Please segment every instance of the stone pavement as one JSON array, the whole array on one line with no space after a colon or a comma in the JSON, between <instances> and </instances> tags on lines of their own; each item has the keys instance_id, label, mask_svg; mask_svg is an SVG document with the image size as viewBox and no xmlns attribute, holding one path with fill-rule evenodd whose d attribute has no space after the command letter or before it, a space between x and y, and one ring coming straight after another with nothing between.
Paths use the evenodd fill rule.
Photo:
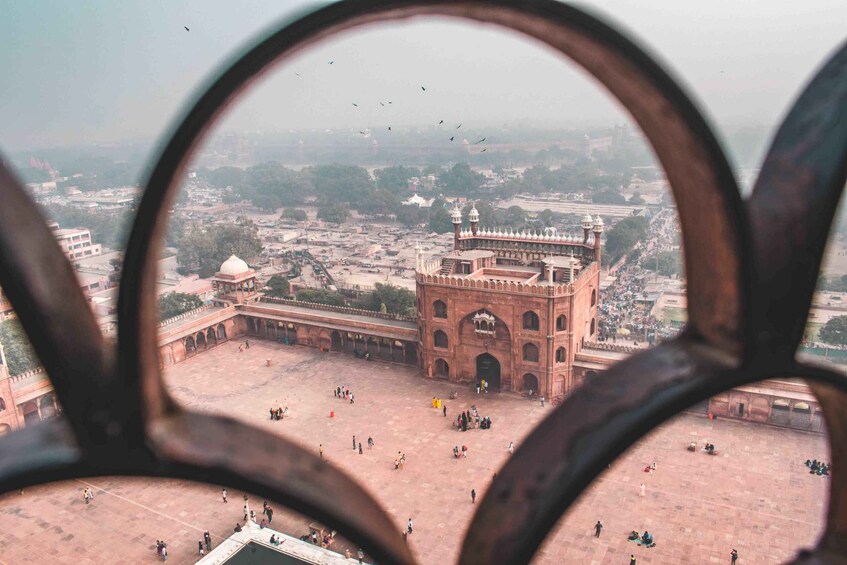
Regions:
<instances>
[{"instance_id":1,"label":"stone pavement","mask_svg":"<svg viewBox=\"0 0 847 565\"><path fill-rule=\"evenodd\" d=\"M458 400L449 401L450 384L419 378L413 368L253 340L250 349L238 354L238 342L228 342L171 368L164 377L176 399L193 409L223 413L278 433L315 451L323 444L325 458L359 480L396 520L398 532L411 516L416 528L409 541L421 564L454 563L474 508L469 495L473 487L481 498L495 473L508 456L508 443L518 443L551 409L510 394L480 395L461 387ZM798 548L813 544L823 527L829 479L810 475L802 462L808 458L829 459L824 436L686 414L662 426L623 454L577 501L536 555L535 563L626 564L632 552L640 563L728 563L731 548L739 549L739 564L777 563L791 558ZM221 487L174 480L107 477L42 486L0 497L0 563L109 564L154 562L156 539L168 541L171 563L195 563L202 532L208 528L217 542L229 535L242 516L242 493L230 490L227 505L220 500ZM457 413L474 405L494 422L490 430L453 431L451 424ZM274 503L274 528L296 536L306 533L310 519L285 511ZM648 550L625 540L631 529L653 532L657 546ZM715 443L720 453L717 457L685 450L690 441ZM346 385L355 393L355 405L333 397L333 387ZM278 403L289 407L284 421L269 421L268 409ZM448 418L429 405L433 396L447 398ZM406 468L394 471L393 459L399 450L407 454ZM93 486L97 497L86 507L81 494L85 486ZM453 445L468 445L468 459L452 458ZM605 526L599 540L594 537L593 524L599 519ZM352 449L352 435L365 446L362 456ZM336 545L336 551L356 548L342 539ZM658 463L655 474L642 472L651 461ZM250 505L261 512L262 501L253 496ZM369 435L375 439L375 449L365 447ZM647 495L639 496L642 481Z\"/></svg>"}]
</instances>

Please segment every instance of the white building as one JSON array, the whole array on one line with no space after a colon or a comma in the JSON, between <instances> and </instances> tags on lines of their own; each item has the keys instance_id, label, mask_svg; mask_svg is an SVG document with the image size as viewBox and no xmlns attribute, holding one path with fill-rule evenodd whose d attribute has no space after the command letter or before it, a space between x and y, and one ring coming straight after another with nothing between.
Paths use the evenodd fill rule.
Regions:
<instances>
[{"instance_id":1,"label":"white building","mask_svg":"<svg viewBox=\"0 0 847 565\"><path fill-rule=\"evenodd\" d=\"M93 244L91 237L90 230L83 228L59 229L57 224L53 231L62 250L71 261L78 259L101 255L102 250L100 244Z\"/></svg>"}]
</instances>

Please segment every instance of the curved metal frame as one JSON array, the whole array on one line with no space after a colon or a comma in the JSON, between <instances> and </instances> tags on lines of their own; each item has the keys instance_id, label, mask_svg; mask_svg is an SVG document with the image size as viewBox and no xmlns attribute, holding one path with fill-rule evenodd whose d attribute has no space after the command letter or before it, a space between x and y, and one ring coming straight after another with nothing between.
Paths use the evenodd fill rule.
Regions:
<instances>
[{"instance_id":1,"label":"curved metal frame","mask_svg":"<svg viewBox=\"0 0 847 565\"><path fill-rule=\"evenodd\" d=\"M800 557L803 562L833 562L847 553L847 416L847 377L794 360L832 219L847 173L847 47L838 52L807 87L778 133L750 200L743 202L723 152L702 115L678 85L652 58L619 32L578 9L549 0L514 3L504 0L349 0L315 11L269 35L227 68L203 93L173 132L151 172L126 251L119 306L119 344L114 350L105 343L63 256L38 210L9 172L0 166L0 279L53 383L65 411L63 418L12 433L0 441L0 491L70 477L115 474L167 476L231 485L274 499L345 532L383 563L412 563L414 559L384 510L349 477L288 441L227 418L187 412L166 393L156 361L156 307L154 287L157 254L180 173L203 134L235 97L274 63L330 35L370 23L433 15L463 18L517 30L561 52L588 71L622 103L653 145L670 181L682 224L689 292L689 325L678 339L629 358L576 391L535 430L500 473L475 515L461 553L460 563L527 563L551 528L590 481L618 454L680 409L735 386L774 376L804 377L812 382L830 432L834 474L827 529L814 553Z\"/></svg>"}]
</instances>

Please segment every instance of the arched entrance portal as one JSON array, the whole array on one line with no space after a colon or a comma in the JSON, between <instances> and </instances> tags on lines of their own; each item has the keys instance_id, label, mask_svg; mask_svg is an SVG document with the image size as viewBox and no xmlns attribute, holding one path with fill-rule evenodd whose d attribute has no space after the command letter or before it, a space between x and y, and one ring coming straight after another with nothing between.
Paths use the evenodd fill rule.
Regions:
<instances>
[{"instance_id":1,"label":"arched entrance portal","mask_svg":"<svg viewBox=\"0 0 847 565\"><path fill-rule=\"evenodd\" d=\"M488 353L483 353L476 358L476 377L477 383L484 379L488 384L489 390L499 392L501 387L500 368L500 363L495 357Z\"/></svg>"}]
</instances>

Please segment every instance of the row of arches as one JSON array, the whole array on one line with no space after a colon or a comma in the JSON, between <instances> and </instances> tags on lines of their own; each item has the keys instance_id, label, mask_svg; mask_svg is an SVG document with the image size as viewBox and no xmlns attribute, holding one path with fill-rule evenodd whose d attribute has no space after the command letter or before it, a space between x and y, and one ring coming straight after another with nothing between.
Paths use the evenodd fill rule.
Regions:
<instances>
[{"instance_id":1,"label":"row of arches","mask_svg":"<svg viewBox=\"0 0 847 565\"><path fill-rule=\"evenodd\" d=\"M184 344L186 356L193 356L199 350L205 350L216 345L221 342L225 341L227 338L226 328L222 322L216 326L212 326L206 329L184 338Z\"/></svg>"},{"instance_id":2,"label":"row of arches","mask_svg":"<svg viewBox=\"0 0 847 565\"><path fill-rule=\"evenodd\" d=\"M33 400L27 402L20 406L20 411L23 416L25 425L29 425L41 421L51 419L61 413L59 406L53 393L51 392Z\"/></svg>"},{"instance_id":3,"label":"row of arches","mask_svg":"<svg viewBox=\"0 0 847 565\"><path fill-rule=\"evenodd\" d=\"M526 311L522 317L522 325L524 330L538 331L540 328L540 320L538 314L533 311ZM441 300L437 300L433 302L433 318L446 319L448 316L447 304ZM566 314L560 314L556 319L555 325L556 331L567 331L568 327ZM596 291L592 291L592 307L596 302ZM592 318L592 329L591 333L593 336L594 330L594 321Z\"/></svg>"},{"instance_id":4,"label":"row of arches","mask_svg":"<svg viewBox=\"0 0 847 565\"><path fill-rule=\"evenodd\" d=\"M266 320L258 318L246 317L246 331L248 335L257 336L291 344L296 344L298 339L297 334L297 325L280 321L270 320Z\"/></svg>"},{"instance_id":5,"label":"row of arches","mask_svg":"<svg viewBox=\"0 0 847 565\"><path fill-rule=\"evenodd\" d=\"M363 334L333 330L329 334L330 350L353 354L357 352L361 354L367 353L373 359L413 365L417 365L417 344L409 342L382 337L371 336Z\"/></svg>"}]
</instances>

